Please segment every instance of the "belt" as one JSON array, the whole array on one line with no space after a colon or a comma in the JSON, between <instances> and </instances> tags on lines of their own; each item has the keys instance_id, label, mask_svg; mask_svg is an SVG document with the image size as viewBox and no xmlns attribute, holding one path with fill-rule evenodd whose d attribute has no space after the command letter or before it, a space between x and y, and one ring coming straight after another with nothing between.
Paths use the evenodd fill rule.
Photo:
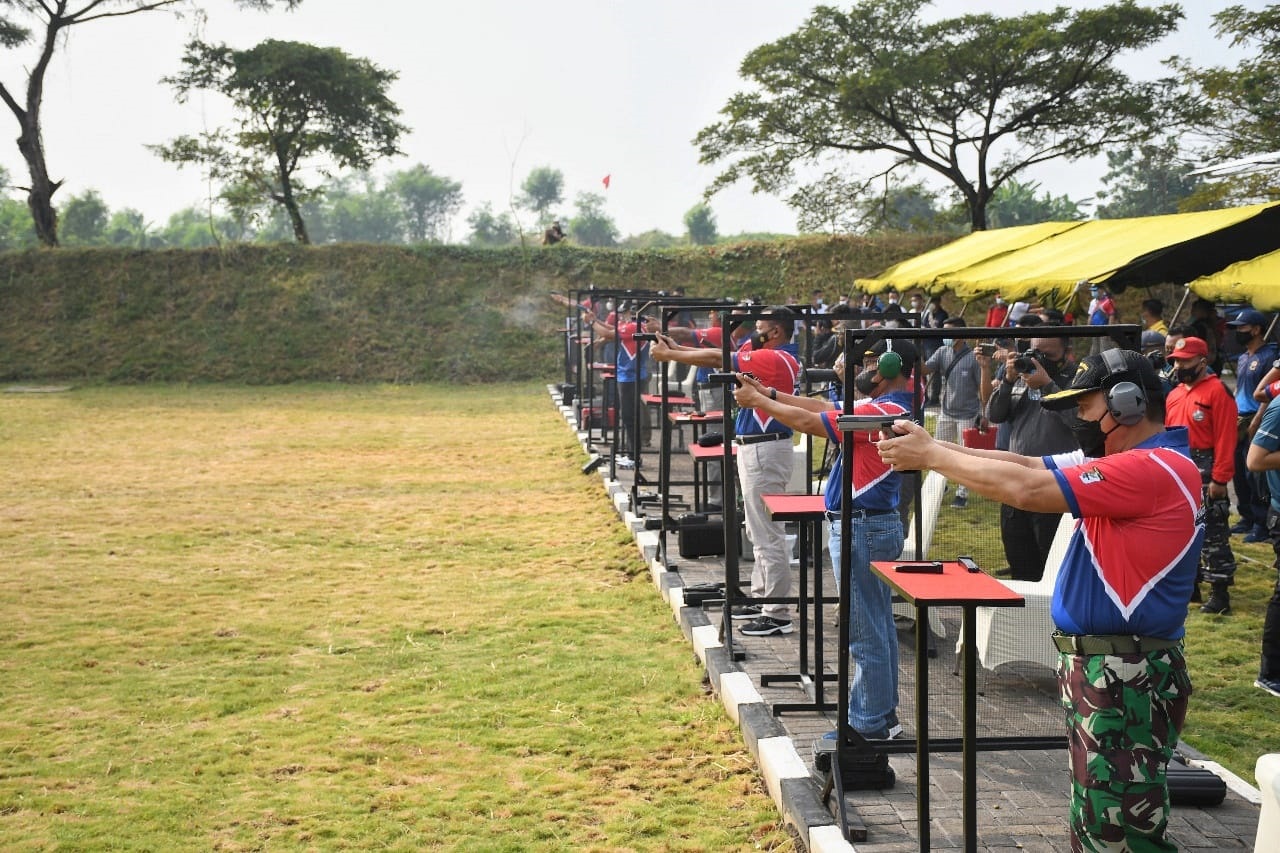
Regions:
<instances>
[{"instance_id":1,"label":"belt","mask_svg":"<svg viewBox=\"0 0 1280 853\"><path fill-rule=\"evenodd\" d=\"M855 509L851 511L851 517L855 519L864 519L869 517L885 515L896 513L897 509ZM828 521L839 521L841 518L841 511L826 511L826 517Z\"/></svg>"},{"instance_id":2,"label":"belt","mask_svg":"<svg viewBox=\"0 0 1280 853\"><path fill-rule=\"evenodd\" d=\"M735 444L742 445L746 445L792 438L789 434L784 434L777 432L770 432L766 433L741 436L736 436L733 440Z\"/></svg>"},{"instance_id":3,"label":"belt","mask_svg":"<svg viewBox=\"0 0 1280 853\"><path fill-rule=\"evenodd\" d=\"M1069 635L1055 632L1051 637L1059 651L1083 655L1110 655L1145 654L1171 648L1180 645L1182 641L1161 638L1130 635Z\"/></svg>"}]
</instances>

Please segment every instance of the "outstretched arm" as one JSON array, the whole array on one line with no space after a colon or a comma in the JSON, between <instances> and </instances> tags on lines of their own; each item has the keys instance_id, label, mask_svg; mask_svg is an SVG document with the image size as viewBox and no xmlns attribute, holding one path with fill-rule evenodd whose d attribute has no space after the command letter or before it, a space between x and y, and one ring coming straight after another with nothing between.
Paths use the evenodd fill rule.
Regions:
<instances>
[{"instance_id":1,"label":"outstretched arm","mask_svg":"<svg viewBox=\"0 0 1280 853\"><path fill-rule=\"evenodd\" d=\"M881 440L877 445L882 459L898 470L936 470L948 479L964 485L985 497L1025 510L1037 512L1066 512L1070 509L1054 473L1045 468L1042 460L1001 451L978 451L935 440L920 426L908 420L897 420L894 425L895 437Z\"/></svg>"},{"instance_id":2,"label":"outstretched arm","mask_svg":"<svg viewBox=\"0 0 1280 853\"><path fill-rule=\"evenodd\" d=\"M742 408L753 408L764 413L795 430L820 437L828 435L820 412L794 405L792 401L803 399L777 393L777 399L773 399L774 395L756 380L738 373L739 386L734 391L734 399Z\"/></svg>"}]
</instances>

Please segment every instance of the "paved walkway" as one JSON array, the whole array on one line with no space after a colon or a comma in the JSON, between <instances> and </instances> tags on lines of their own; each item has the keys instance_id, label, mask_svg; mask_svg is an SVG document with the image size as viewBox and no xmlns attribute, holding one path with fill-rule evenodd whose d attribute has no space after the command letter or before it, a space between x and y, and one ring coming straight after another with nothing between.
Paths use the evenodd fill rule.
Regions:
<instances>
[{"instance_id":1,"label":"paved walkway","mask_svg":"<svg viewBox=\"0 0 1280 853\"><path fill-rule=\"evenodd\" d=\"M917 780L913 725L916 682L914 632L908 610L901 611L900 717L906 726L905 742L895 745L908 751L889 756L897 782L889 789L848 792L847 802L862 836L851 844L843 838L832 813L834 804L822 802L821 780L812 767L812 743L835 726L835 711L809 710L775 713L777 704L814 705L813 685L760 677L798 673L800 632L761 639L734 634L731 660L720 632L721 608L685 605L684 590L697 584L724 582L723 558L681 558L675 533L666 535L667 559L660 558L661 531L645 529L644 518L631 511L632 479L629 471L616 469L612 480L607 462L597 469L619 514L631 528L654 581L707 670L707 682L739 726L782 816L807 850L879 853L918 850ZM1067 851L1067 774L1064 747L979 752L977 787L979 851ZM978 737L1060 738L1065 731L1052 671L1032 664L1003 666L995 673L979 669ZM1253 846L1259 812L1257 791L1185 745L1178 752L1192 765L1206 766L1228 780L1226 802L1212 807L1174 806L1169 834L1182 850L1250 850ZM959 738L961 693L955 639L959 634L959 609L938 608L945 636L938 641L929 669L930 738ZM932 849L963 848L961 756L957 753L933 752L930 757L930 832ZM837 626L834 604L819 615L810 609L810 617L824 620L825 702L836 702ZM687 456L675 453L673 480L688 479ZM650 480L657 480L656 456L646 456L641 468ZM752 563L742 562L741 576L748 579ZM561 408L569 424L574 424L572 411ZM808 645L812 668L813 640L811 627Z\"/></svg>"}]
</instances>

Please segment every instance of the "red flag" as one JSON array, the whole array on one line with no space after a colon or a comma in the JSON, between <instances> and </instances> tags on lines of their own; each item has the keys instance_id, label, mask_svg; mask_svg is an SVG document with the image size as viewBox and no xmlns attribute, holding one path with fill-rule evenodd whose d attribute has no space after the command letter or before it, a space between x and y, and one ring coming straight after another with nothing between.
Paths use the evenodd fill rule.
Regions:
<instances>
[{"instance_id":1,"label":"red flag","mask_svg":"<svg viewBox=\"0 0 1280 853\"><path fill-rule=\"evenodd\" d=\"M606 190L610 187L611 174L607 174L602 181L604 187Z\"/></svg>"}]
</instances>

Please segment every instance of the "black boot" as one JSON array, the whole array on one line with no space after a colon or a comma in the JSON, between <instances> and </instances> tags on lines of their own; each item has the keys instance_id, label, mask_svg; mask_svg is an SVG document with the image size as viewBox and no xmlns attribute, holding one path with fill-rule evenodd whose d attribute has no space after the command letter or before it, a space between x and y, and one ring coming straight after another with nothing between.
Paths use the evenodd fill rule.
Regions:
<instances>
[{"instance_id":1,"label":"black boot","mask_svg":"<svg viewBox=\"0 0 1280 853\"><path fill-rule=\"evenodd\" d=\"M1202 613L1211 614L1226 615L1230 613L1230 600L1227 582L1216 581L1211 584L1211 593L1208 600L1199 607Z\"/></svg>"},{"instance_id":2,"label":"black boot","mask_svg":"<svg viewBox=\"0 0 1280 853\"><path fill-rule=\"evenodd\" d=\"M1202 602L1202 596L1200 583L1198 580L1194 586L1190 601L1192 603L1198 603Z\"/></svg>"}]
</instances>

